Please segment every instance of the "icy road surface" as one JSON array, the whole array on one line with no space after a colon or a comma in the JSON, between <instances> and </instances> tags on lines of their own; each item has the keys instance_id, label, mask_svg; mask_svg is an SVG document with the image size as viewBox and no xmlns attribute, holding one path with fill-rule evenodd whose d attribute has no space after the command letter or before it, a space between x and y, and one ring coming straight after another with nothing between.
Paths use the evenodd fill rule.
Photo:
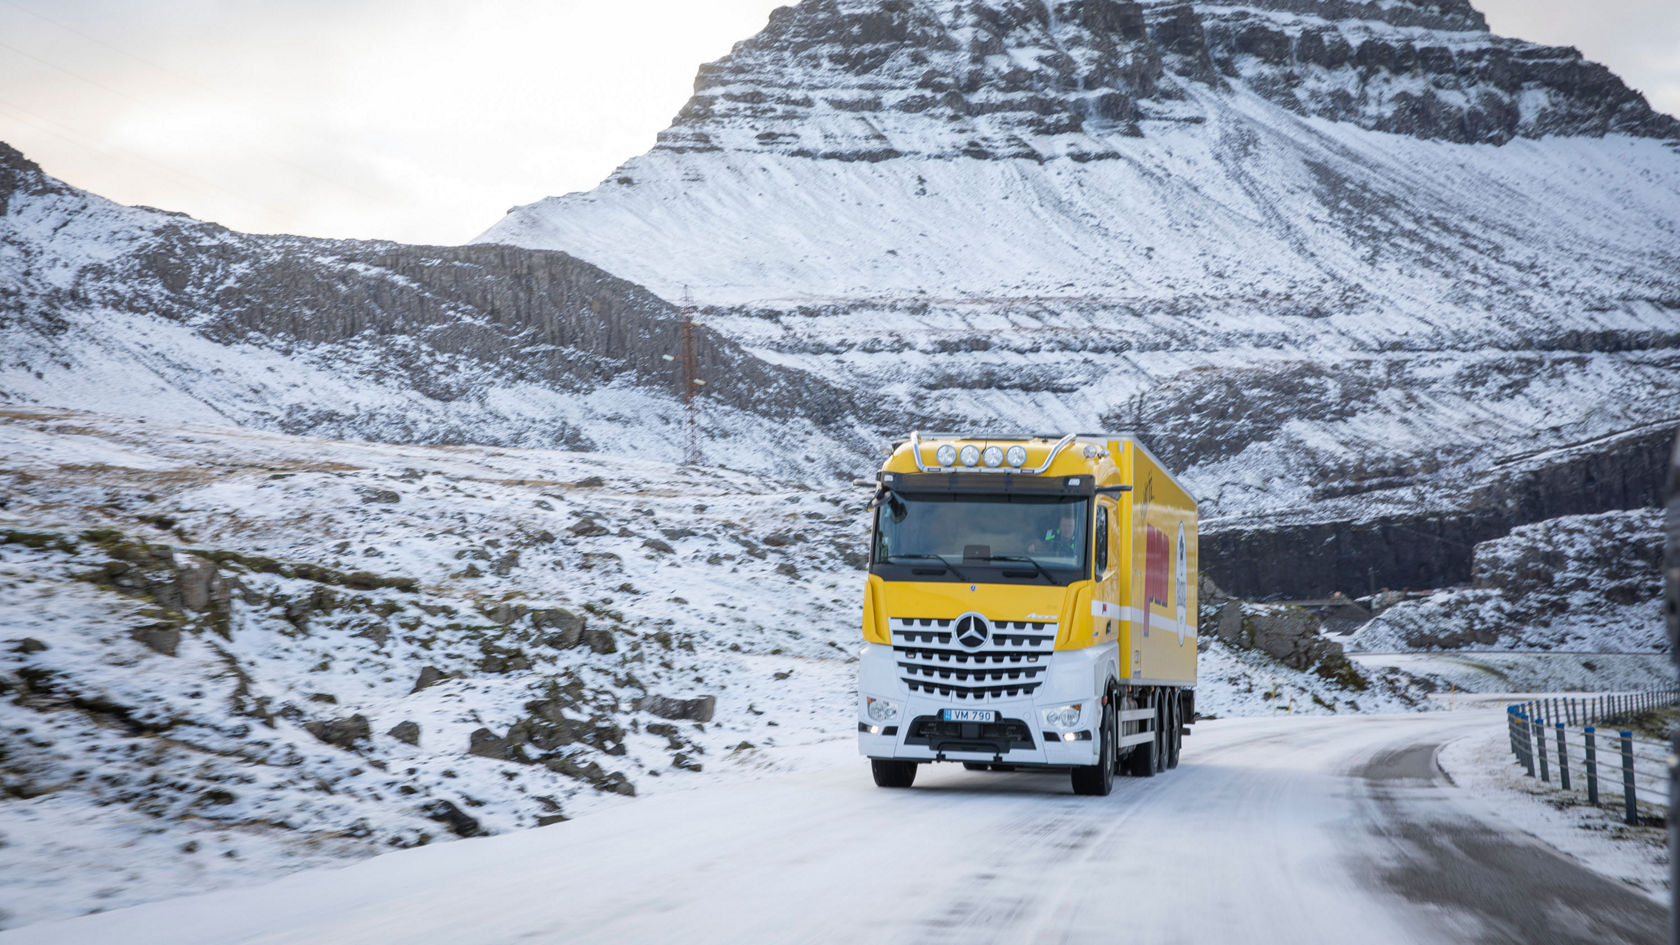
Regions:
<instances>
[{"instance_id":1,"label":"icy road surface","mask_svg":"<svg viewBox=\"0 0 1680 945\"><path fill-rule=\"evenodd\" d=\"M1512 828L1490 804L1452 786L1433 763L1437 745L1503 723L1496 709L1400 716L1234 719L1200 723L1177 770L1149 780L1118 779L1109 798L1072 797L1064 774L973 774L951 764L926 768L909 791L876 789L847 742L829 746L835 764L801 774L656 796L535 831L398 852L342 869L300 873L267 885L163 902L0 934L0 943L385 943L725 943L856 942L884 943L1163 942L1452 942L1649 943L1663 940L1666 914L1651 900L1587 870Z\"/></svg>"}]
</instances>

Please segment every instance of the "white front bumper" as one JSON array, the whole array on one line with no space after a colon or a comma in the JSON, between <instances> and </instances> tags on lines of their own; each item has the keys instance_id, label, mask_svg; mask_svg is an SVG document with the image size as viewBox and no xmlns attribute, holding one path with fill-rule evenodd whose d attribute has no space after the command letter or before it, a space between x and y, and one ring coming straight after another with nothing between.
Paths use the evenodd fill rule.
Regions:
<instances>
[{"instance_id":1,"label":"white front bumper","mask_svg":"<svg viewBox=\"0 0 1680 945\"><path fill-rule=\"evenodd\" d=\"M1107 681L1117 671L1118 645L1052 652L1049 657L1049 669L1042 684L1030 696L959 700L910 690L902 675L892 646L866 643L860 655L858 711L860 753L871 758L922 761L961 761L1059 767L1090 765L1096 763L1102 692ZM914 720L924 717L937 717L944 708L982 708L998 711L999 718L1023 721L1031 735L1032 746L1013 745L1006 754L989 751L936 751L928 745L907 743ZM1080 719L1074 730L1088 733L1090 737L1073 741L1045 738L1050 729L1040 711L1073 703L1083 703ZM868 698L887 699L898 705L898 717L890 721L871 719L866 711ZM864 730L872 727L880 730L880 735Z\"/></svg>"}]
</instances>

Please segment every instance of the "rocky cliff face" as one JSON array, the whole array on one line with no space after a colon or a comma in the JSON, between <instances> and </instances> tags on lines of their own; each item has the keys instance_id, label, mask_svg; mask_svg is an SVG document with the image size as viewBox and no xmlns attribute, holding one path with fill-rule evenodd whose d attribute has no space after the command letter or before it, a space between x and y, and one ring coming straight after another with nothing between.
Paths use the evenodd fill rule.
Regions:
<instances>
[{"instance_id":1,"label":"rocky cliff face","mask_svg":"<svg viewBox=\"0 0 1680 945\"><path fill-rule=\"evenodd\" d=\"M1574 48L1546 46L1488 35L1485 19L1465 0L1390 3L1301 0L1267 0L1252 5L1196 4L1207 56L1221 74L1298 113L1356 124L1368 129L1446 141L1504 143L1521 136L1628 134L1672 139L1680 135L1680 123L1657 112L1604 66L1584 60Z\"/></svg>"},{"instance_id":2,"label":"rocky cliff face","mask_svg":"<svg viewBox=\"0 0 1680 945\"><path fill-rule=\"evenodd\" d=\"M1501 537L1474 546L1473 585L1392 606L1354 635L1351 645L1367 650L1529 649L1602 652L1647 652L1664 650L1669 645L1661 617L1662 512L1655 508L1561 517L1520 527Z\"/></svg>"},{"instance_id":3,"label":"rocky cliff face","mask_svg":"<svg viewBox=\"0 0 1680 945\"><path fill-rule=\"evenodd\" d=\"M1652 501L1648 456L1635 447L1602 460L1557 458L1573 444L1637 438L1680 419L1680 126L1578 53L1492 35L1466 2L1079 3L809 0L774 13L765 29L698 73L695 96L649 153L630 160L598 188L517 208L481 240L564 250L666 293L691 285L711 326L745 347L864 395L901 429L936 411L954 428L1127 429L1152 445L1203 500L1214 578L1248 598L1467 581L1470 547L1525 521Z\"/></svg>"},{"instance_id":4,"label":"rocky cliff face","mask_svg":"<svg viewBox=\"0 0 1680 945\"><path fill-rule=\"evenodd\" d=\"M590 447L605 433L666 432L680 393L682 372L664 357L682 355L681 317L672 303L563 253L498 246L432 247L240 234L174 214L117 206L54 181L15 150L0 144L1 316L6 332L0 399L114 410L217 415L285 430L419 442L479 442ZM693 338L697 373L711 381L701 396L739 434L789 421L819 427L863 414L849 394L800 373L771 366L701 325ZM680 455L680 434L653 448Z\"/></svg>"},{"instance_id":5,"label":"rocky cliff face","mask_svg":"<svg viewBox=\"0 0 1680 945\"><path fill-rule=\"evenodd\" d=\"M1275 0L1239 5L1119 0L1014 0L980 3L951 0L810 0L774 11L764 31L738 44L729 56L700 68L693 96L658 143L672 151L747 151L826 159L878 161L907 156L940 157L1120 159L1125 148L1103 144L1103 135L1141 135L1140 117L1194 118L1178 79L1209 88L1240 85L1300 114L1349 122L1368 129L1461 142L1505 142L1517 137L1618 133L1671 138L1680 133L1675 120L1658 114L1603 66L1584 61L1576 51L1490 36L1483 17L1466 2L1331 2Z\"/></svg>"},{"instance_id":6,"label":"rocky cliff face","mask_svg":"<svg viewBox=\"0 0 1680 945\"><path fill-rule=\"evenodd\" d=\"M1631 510L1654 507L1661 502L1668 450L1674 439L1673 426L1664 425L1540 455L1513 458L1494 471L1439 468L1396 475L1375 487L1338 495L1347 486L1321 485L1318 500L1302 510L1216 521L1204 529L1200 548L1202 569L1249 593L1289 599L1322 598L1338 590L1351 596L1391 589L1445 587L1469 582L1487 543L1525 525L1610 509Z\"/></svg>"}]
</instances>

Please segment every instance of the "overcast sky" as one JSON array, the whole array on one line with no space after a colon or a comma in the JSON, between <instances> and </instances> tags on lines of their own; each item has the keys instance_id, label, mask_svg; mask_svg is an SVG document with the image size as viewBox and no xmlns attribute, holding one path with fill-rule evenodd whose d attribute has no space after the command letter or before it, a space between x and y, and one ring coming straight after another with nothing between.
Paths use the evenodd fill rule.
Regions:
<instances>
[{"instance_id":1,"label":"overcast sky","mask_svg":"<svg viewBox=\"0 0 1680 945\"><path fill-rule=\"evenodd\" d=\"M0 137L57 177L113 199L176 210L245 230L457 244L476 236L515 204L593 186L623 160L646 150L689 95L695 68L761 28L775 0L243 0L0 0ZM1661 110L1680 115L1680 0L1476 0L1497 33L1573 46L1610 67Z\"/></svg>"}]
</instances>

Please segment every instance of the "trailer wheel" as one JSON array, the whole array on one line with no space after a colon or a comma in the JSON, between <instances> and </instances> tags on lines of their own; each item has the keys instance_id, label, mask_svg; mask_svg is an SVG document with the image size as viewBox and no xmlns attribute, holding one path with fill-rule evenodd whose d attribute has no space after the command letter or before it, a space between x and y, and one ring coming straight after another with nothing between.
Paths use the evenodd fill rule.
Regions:
<instances>
[{"instance_id":1,"label":"trailer wheel","mask_svg":"<svg viewBox=\"0 0 1680 945\"><path fill-rule=\"evenodd\" d=\"M1152 693L1149 701L1155 705L1156 710L1150 724L1153 730L1153 737L1148 741L1134 746L1127 760L1127 774L1133 777L1153 777L1161 768L1161 725L1162 713L1160 705Z\"/></svg>"},{"instance_id":2,"label":"trailer wheel","mask_svg":"<svg viewBox=\"0 0 1680 945\"><path fill-rule=\"evenodd\" d=\"M918 765L911 761L898 761L878 759L871 759L872 776L877 786L887 788L910 788L914 782Z\"/></svg>"},{"instance_id":3,"label":"trailer wheel","mask_svg":"<svg viewBox=\"0 0 1680 945\"><path fill-rule=\"evenodd\" d=\"M1182 722L1181 718L1182 704L1177 690L1170 693L1167 703L1166 752L1166 769L1173 769L1178 766L1182 744Z\"/></svg>"},{"instance_id":4,"label":"trailer wheel","mask_svg":"<svg viewBox=\"0 0 1680 945\"><path fill-rule=\"evenodd\" d=\"M1098 756L1095 765L1074 768L1071 773L1072 788L1076 794L1090 796L1105 796L1111 793L1116 763L1116 712L1112 697L1106 701L1100 726Z\"/></svg>"}]
</instances>

